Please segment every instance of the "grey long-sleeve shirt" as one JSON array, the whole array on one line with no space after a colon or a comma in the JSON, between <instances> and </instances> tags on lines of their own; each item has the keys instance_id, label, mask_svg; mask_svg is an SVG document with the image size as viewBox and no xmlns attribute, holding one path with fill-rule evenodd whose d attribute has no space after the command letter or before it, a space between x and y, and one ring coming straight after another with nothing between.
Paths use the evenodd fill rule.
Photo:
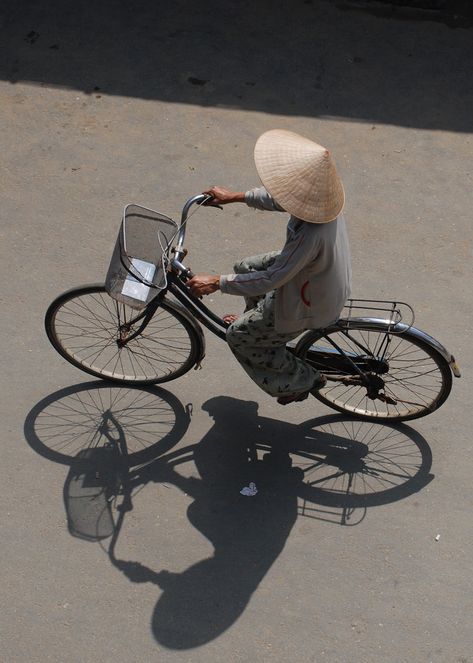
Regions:
<instances>
[{"instance_id":1,"label":"grey long-sleeve shirt","mask_svg":"<svg viewBox=\"0 0 473 663\"><path fill-rule=\"evenodd\" d=\"M221 275L220 284L221 292L249 297L261 295L276 289L276 330L283 332L301 331L305 329L325 327L337 320L350 293L351 275L350 254L345 222L343 215L326 224L309 223L291 216L288 223L285 245L273 264L267 270L242 274ZM245 201L248 206L269 211L284 211L262 186L245 193Z\"/></svg>"}]
</instances>

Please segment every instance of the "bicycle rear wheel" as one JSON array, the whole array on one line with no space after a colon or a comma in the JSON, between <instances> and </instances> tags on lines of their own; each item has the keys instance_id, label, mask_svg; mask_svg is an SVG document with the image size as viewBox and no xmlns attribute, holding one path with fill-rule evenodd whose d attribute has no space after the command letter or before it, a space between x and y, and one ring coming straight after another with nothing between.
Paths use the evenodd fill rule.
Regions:
<instances>
[{"instance_id":1,"label":"bicycle rear wheel","mask_svg":"<svg viewBox=\"0 0 473 663\"><path fill-rule=\"evenodd\" d=\"M179 305L163 300L154 315L140 335L121 346L119 342L121 326L128 323L137 317L137 312L128 306L118 302L109 296L103 284L77 287L59 296L49 307L45 319L46 332L53 346L65 359L78 368L95 376L123 384L141 385L163 383L183 375L197 363L203 354L202 341L196 330ZM129 336L140 326L141 321L130 325Z\"/></svg>"},{"instance_id":2,"label":"bicycle rear wheel","mask_svg":"<svg viewBox=\"0 0 473 663\"><path fill-rule=\"evenodd\" d=\"M328 379L327 385L314 395L322 402L338 411L367 419L375 419L379 421L404 421L424 416L439 408L447 398L452 388L452 375L447 361L427 343L408 331L398 334L390 333L388 326L381 323L376 325L352 321L349 329L338 326L306 333L300 340L295 350L296 354L322 372ZM379 378L383 386L380 390L381 397L373 398L368 397L367 389L342 355L335 350L328 339L335 342L361 370Z\"/></svg>"}]
</instances>

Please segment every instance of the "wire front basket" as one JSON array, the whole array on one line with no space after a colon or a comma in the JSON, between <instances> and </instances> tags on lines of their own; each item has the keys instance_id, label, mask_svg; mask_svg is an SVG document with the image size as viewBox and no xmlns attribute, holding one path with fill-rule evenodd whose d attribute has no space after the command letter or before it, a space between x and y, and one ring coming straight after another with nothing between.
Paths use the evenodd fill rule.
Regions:
<instances>
[{"instance_id":1,"label":"wire front basket","mask_svg":"<svg viewBox=\"0 0 473 663\"><path fill-rule=\"evenodd\" d=\"M348 299L341 317L346 328L350 328L350 324L353 320L363 318L369 318L383 321L388 324L390 333L402 333L408 330L413 325L415 317L413 308L408 304L404 302L383 300Z\"/></svg>"},{"instance_id":2,"label":"wire front basket","mask_svg":"<svg viewBox=\"0 0 473 663\"><path fill-rule=\"evenodd\" d=\"M167 286L167 268L171 246L178 229L177 224L170 218L156 211L134 204L128 204L124 210L121 226L106 278L106 287L109 294L115 299L137 309L142 309L162 290Z\"/></svg>"}]
</instances>

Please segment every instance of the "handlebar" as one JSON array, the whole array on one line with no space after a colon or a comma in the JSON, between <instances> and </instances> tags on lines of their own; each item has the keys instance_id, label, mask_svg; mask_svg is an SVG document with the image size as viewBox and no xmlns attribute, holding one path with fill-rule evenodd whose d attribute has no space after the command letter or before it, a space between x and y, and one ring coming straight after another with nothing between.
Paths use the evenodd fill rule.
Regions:
<instances>
[{"instance_id":1,"label":"handlebar","mask_svg":"<svg viewBox=\"0 0 473 663\"><path fill-rule=\"evenodd\" d=\"M182 211L180 224L178 234L178 239L177 244L174 250L174 257L172 261L173 265L177 267L181 271L186 271L190 277L191 272L181 264L181 259L185 254L183 247L186 230L186 224L188 217L190 208L195 204L199 205L199 206L213 198L210 194L197 194L186 201Z\"/></svg>"}]
</instances>

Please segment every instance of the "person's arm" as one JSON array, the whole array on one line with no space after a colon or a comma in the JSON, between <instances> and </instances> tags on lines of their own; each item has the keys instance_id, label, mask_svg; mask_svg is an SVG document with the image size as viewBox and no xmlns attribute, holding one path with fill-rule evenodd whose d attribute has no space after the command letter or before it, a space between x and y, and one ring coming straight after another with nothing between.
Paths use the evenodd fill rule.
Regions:
<instances>
[{"instance_id":1,"label":"person's arm","mask_svg":"<svg viewBox=\"0 0 473 663\"><path fill-rule=\"evenodd\" d=\"M245 203L250 207L261 210L272 211L285 211L275 200L264 187L259 187L251 189L245 192L236 192L221 186L214 186L202 193L210 195L214 198L205 205L211 206L222 205L236 202Z\"/></svg>"},{"instance_id":2,"label":"person's arm","mask_svg":"<svg viewBox=\"0 0 473 663\"><path fill-rule=\"evenodd\" d=\"M197 297L201 297L204 295L209 295L220 289L220 281L221 277L219 275L197 274L187 281L186 284L190 290L191 294Z\"/></svg>"},{"instance_id":3,"label":"person's arm","mask_svg":"<svg viewBox=\"0 0 473 663\"><path fill-rule=\"evenodd\" d=\"M282 251L272 264L267 270L238 274L232 274L219 276L211 275L196 275L187 283L193 295L200 296L212 293L219 289L224 293L249 297L262 295L272 290L279 288L290 280L310 262L316 259L320 249L320 243L312 227L309 235L302 229L293 235L291 239L287 241Z\"/></svg>"},{"instance_id":4,"label":"person's arm","mask_svg":"<svg viewBox=\"0 0 473 663\"><path fill-rule=\"evenodd\" d=\"M282 251L267 270L238 274L221 275L219 284L220 290L224 293L249 297L262 295L272 290L279 288L290 280L310 262L316 259L320 246L318 239L312 232L308 235L302 229L293 235L291 239L287 241Z\"/></svg>"},{"instance_id":5,"label":"person's arm","mask_svg":"<svg viewBox=\"0 0 473 663\"><path fill-rule=\"evenodd\" d=\"M258 187L250 190L245 193L244 200L248 206L256 209L270 211L279 211L284 212L284 210L264 187Z\"/></svg>"},{"instance_id":6,"label":"person's arm","mask_svg":"<svg viewBox=\"0 0 473 663\"><path fill-rule=\"evenodd\" d=\"M245 203L245 192L236 192L221 186L213 186L209 189L202 192L212 196L212 200L205 204L208 206L212 206L223 205L238 202Z\"/></svg>"}]
</instances>

